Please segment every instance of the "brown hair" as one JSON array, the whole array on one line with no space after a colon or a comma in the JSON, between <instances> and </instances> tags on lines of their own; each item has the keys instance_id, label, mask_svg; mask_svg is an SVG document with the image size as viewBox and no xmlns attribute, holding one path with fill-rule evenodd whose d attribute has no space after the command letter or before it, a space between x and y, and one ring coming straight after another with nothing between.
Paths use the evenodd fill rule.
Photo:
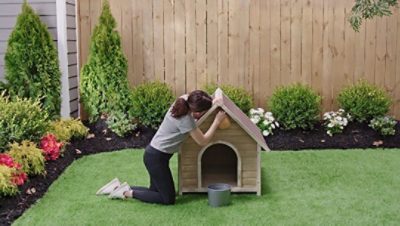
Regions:
<instances>
[{"instance_id":1,"label":"brown hair","mask_svg":"<svg viewBox=\"0 0 400 226\"><path fill-rule=\"evenodd\" d=\"M193 112L201 112L210 109L212 105L212 97L205 92L201 90L195 90L190 93L188 97L187 101L183 98L177 98L172 108L171 113L174 118L178 118L184 115L188 114L189 110Z\"/></svg>"}]
</instances>

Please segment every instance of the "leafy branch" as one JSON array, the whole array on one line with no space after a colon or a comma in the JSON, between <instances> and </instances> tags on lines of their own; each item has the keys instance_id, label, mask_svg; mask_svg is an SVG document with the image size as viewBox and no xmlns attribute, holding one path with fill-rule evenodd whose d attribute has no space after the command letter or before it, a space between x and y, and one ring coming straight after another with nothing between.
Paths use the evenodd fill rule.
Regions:
<instances>
[{"instance_id":1,"label":"leafy branch","mask_svg":"<svg viewBox=\"0 0 400 226\"><path fill-rule=\"evenodd\" d=\"M363 18L364 19L370 19L376 16L388 16L392 15L391 8L394 7L398 7L398 0L355 0L355 4L352 8L352 12L349 18L349 21L354 30L358 32L362 23Z\"/></svg>"}]
</instances>

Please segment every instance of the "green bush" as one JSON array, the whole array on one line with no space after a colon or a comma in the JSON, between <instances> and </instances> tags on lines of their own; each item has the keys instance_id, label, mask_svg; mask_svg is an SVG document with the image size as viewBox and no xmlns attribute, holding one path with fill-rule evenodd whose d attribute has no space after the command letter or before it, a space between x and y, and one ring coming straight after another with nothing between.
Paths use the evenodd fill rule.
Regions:
<instances>
[{"instance_id":1,"label":"green bush","mask_svg":"<svg viewBox=\"0 0 400 226\"><path fill-rule=\"evenodd\" d=\"M119 112L115 112L108 116L106 122L108 126L108 128L119 136L122 137L129 132L133 130L137 127L136 123L133 123L132 120L128 119L128 117L125 113Z\"/></svg>"},{"instance_id":2,"label":"green bush","mask_svg":"<svg viewBox=\"0 0 400 226\"><path fill-rule=\"evenodd\" d=\"M67 119L62 119L54 121L51 122L48 132L54 134L56 137L58 141L67 142L71 140L73 138L83 138L87 136L89 129L84 126L82 122L78 119L66 118Z\"/></svg>"},{"instance_id":3,"label":"green bush","mask_svg":"<svg viewBox=\"0 0 400 226\"><path fill-rule=\"evenodd\" d=\"M141 124L156 129L158 128L170 106L173 102L175 98L169 86L163 83L159 82L149 82L136 86L132 91L132 96L133 102L132 115L139 120Z\"/></svg>"},{"instance_id":4,"label":"green bush","mask_svg":"<svg viewBox=\"0 0 400 226\"><path fill-rule=\"evenodd\" d=\"M48 118L47 112L42 110L38 101L34 101L26 98L17 98L13 101L10 101L10 99L0 95L0 152L4 152L8 148L8 144L12 142L20 142L23 140L30 140L36 142L38 142L45 133L48 128L49 123Z\"/></svg>"},{"instance_id":5,"label":"green bush","mask_svg":"<svg viewBox=\"0 0 400 226\"><path fill-rule=\"evenodd\" d=\"M226 96L232 100L246 115L248 115L250 110L254 106L254 102L252 97L250 93L248 93L245 89L237 87L235 87L231 85L221 85L220 87ZM217 84L211 83L212 84L208 84L203 88L205 92L206 92L210 95L212 95L218 87L219 86Z\"/></svg>"},{"instance_id":6,"label":"green bush","mask_svg":"<svg viewBox=\"0 0 400 226\"><path fill-rule=\"evenodd\" d=\"M14 168L12 168L5 165L0 165L0 195L3 196L12 196L18 193L17 185L12 182L12 179L15 174L18 171Z\"/></svg>"},{"instance_id":7,"label":"green bush","mask_svg":"<svg viewBox=\"0 0 400 226\"><path fill-rule=\"evenodd\" d=\"M312 129L314 125L318 120L321 109L320 108L321 97L316 93L309 87L301 84L295 84L284 87L280 87L276 90L268 101L267 105L277 120L281 125L286 130L298 128L305 129Z\"/></svg>"},{"instance_id":8,"label":"green bush","mask_svg":"<svg viewBox=\"0 0 400 226\"><path fill-rule=\"evenodd\" d=\"M0 81L0 95L7 96L8 96L8 84L4 83L5 82Z\"/></svg>"},{"instance_id":9,"label":"green bush","mask_svg":"<svg viewBox=\"0 0 400 226\"><path fill-rule=\"evenodd\" d=\"M8 153L15 161L21 165L23 171L30 175L43 175L45 172L45 158L41 149L37 148L36 144L30 141L25 140L21 142L21 144L17 143L13 143Z\"/></svg>"},{"instance_id":10,"label":"green bush","mask_svg":"<svg viewBox=\"0 0 400 226\"><path fill-rule=\"evenodd\" d=\"M81 98L90 121L94 122L103 114L109 115L114 112L120 112L129 113L132 104L129 85L127 77L127 61L123 54L120 36L116 30L116 22L111 13L108 1L104 1L103 7L101 15L99 19L99 23L95 28L91 39L90 48L90 52L87 63L82 68L80 83L80 88Z\"/></svg>"},{"instance_id":11,"label":"green bush","mask_svg":"<svg viewBox=\"0 0 400 226\"><path fill-rule=\"evenodd\" d=\"M389 110L391 104L391 100L387 93L382 89L378 87L368 83L363 80L356 84L347 87L342 90L339 94L337 99L339 106L352 115L354 119L360 122L368 121L375 117L384 116Z\"/></svg>"},{"instance_id":12,"label":"green bush","mask_svg":"<svg viewBox=\"0 0 400 226\"><path fill-rule=\"evenodd\" d=\"M41 22L39 17L33 10L26 1L23 2L21 14L18 16L16 24L8 39L8 46L5 55L5 77L8 82L7 87L8 93L12 98L19 97L31 98L36 100L40 100L42 106L48 113L51 118L58 118L60 113L61 97L60 98L61 75L58 63L58 57L57 50L45 24Z\"/></svg>"},{"instance_id":13,"label":"green bush","mask_svg":"<svg viewBox=\"0 0 400 226\"><path fill-rule=\"evenodd\" d=\"M380 134L384 136L395 135L396 132L395 127L397 123L397 122L393 117L387 116L380 116L375 118L374 118L370 121L369 126L370 127L372 128Z\"/></svg>"}]
</instances>

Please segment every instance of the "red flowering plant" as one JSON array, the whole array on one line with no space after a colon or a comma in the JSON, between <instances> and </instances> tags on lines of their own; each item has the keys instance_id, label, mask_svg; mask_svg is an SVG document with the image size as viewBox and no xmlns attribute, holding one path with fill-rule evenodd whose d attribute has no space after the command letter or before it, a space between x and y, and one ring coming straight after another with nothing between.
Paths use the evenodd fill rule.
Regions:
<instances>
[{"instance_id":1,"label":"red flowering plant","mask_svg":"<svg viewBox=\"0 0 400 226\"><path fill-rule=\"evenodd\" d=\"M21 165L13 161L12 157L11 156L7 154L1 153L0 156L0 165L4 165L10 168L14 168L15 170L12 176L11 181L14 184L19 186L20 185L24 184L24 183L27 179L27 175L26 173L22 171L22 169Z\"/></svg>"},{"instance_id":2,"label":"red flowering plant","mask_svg":"<svg viewBox=\"0 0 400 226\"><path fill-rule=\"evenodd\" d=\"M48 134L42 138L40 142L40 146L44 153L46 161L47 160L55 160L59 157L60 153L60 149L63 147L63 143L61 142L57 142L57 140L54 134Z\"/></svg>"}]
</instances>

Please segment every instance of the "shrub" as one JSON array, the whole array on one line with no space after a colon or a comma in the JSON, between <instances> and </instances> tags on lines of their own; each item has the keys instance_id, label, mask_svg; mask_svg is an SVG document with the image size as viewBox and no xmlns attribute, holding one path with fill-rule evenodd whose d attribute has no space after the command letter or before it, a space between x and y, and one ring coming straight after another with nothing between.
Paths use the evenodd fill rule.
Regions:
<instances>
[{"instance_id":1,"label":"shrub","mask_svg":"<svg viewBox=\"0 0 400 226\"><path fill-rule=\"evenodd\" d=\"M256 109L250 109L249 114L250 112L250 120L259 127L262 132L263 135L266 136L273 134L272 130L279 127L279 123L276 121L271 112L265 112L263 108L258 108Z\"/></svg>"},{"instance_id":2,"label":"shrub","mask_svg":"<svg viewBox=\"0 0 400 226\"><path fill-rule=\"evenodd\" d=\"M348 125L348 122L352 120L352 117L342 109L340 109L336 112L332 111L324 113L323 120L324 118L324 125L326 129L329 136L333 136L333 134L342 133L344 127Z\"/></svg>"},{"instance_id":3,"label":"shrub","mask_svg":"<svg viewBox=\"0 0 400 226\"><path fill-rule=\"evenodd\" d=\"M126 114L121 112L115 112L108 116L108 117L106 121L108 128L119 136L123 137L124 135L133 130L138 126L130 120L128 118Z\"/></svg>"},{"instance_id":4,"label":"shrub","mask_svg":"<svg viewBox=\"0 0 400 226\"><path fill-rule=\"evenodd\" d=\"M397 122L393 117L385 116L381 116L374 118L370 121L369 126L375 130L380 134L384 136L393 135L395 135L395 127L397 123Z\"/></svg>"},{"instance_id":5,"label":"shrub","mask_svg":"<svg viewBox=\"0 0 400 226\"><path fill-rule=\"evenodd\" d=\"M0 195L3 196L10 196L15 195L18 191L17 186L12 180L14 173L15 175L16 170L15 168L11 168L4 165L0 165Z\"/></svg>"},{"instance_id":6,"label":"shrub","mask_svg":"<svg viewBox=\"0 0 400 226\"><path fill-rule=\"evenodd\" d=\"M60 94L61 78L61 74L58 63L58 57L57 50L45 24L41 22L39 17L29 5L26 1L23 2L21 14L18 16L16 24L8 39L8 46L5 55L5 77L8 82L7 89L9 94L12 98L21 97L31 98L36 100L40 100L42 106L53 119L59 117L61 100Z\"/></svg>"},{"instance_id":7,"label":"shrub","mask_svg":"<svg viewBox=\"0 0 400 226\"><path fill-rule=\"evenodd\" d=\"M47 112L43 111L40 107L40 103L38 101L34 101L24 98L25 99L16 98L13 102L8 99L0 95L0 151L3 152L8 148L8 144L12 142L20 142L23 140L30 140L36 142L38 142L47 129L49 124Z\"/></svg>"},{"instance_id":8,"label":"shrub","mask_svg":"<svg viewBox=\"0 0 400 226\"><path fill-rule=\"evenodd\" d=\"M349 113L353 116L356 121L363 122L368 121L375 117L382 116L386 114L389 110L391 103L391 99L384 90L376 86L370 84L363 80L356 84L347 87L342 90L339 94L337 99L339 106Z\"/></svg>"},{"instance_id":9,"label":"shrub","mask_svg":"<svg viewBox=\"0 0 400 226\"><path fill-rule=\"evenodd\" d=\"M25 172L22 171L21 165L15 162L14 161L10 155L2 153L1 155L0 153L0 165L5 166L6 166L13 169L10 180L12 184L17 185L22 185L27 180L27 176Z\"/></svg>"},{"instance_id":10,"label":"shrub","mask_svg":"<svg viewBox=\"0 0 400 226\"><path fill-rule=\"evenodd\" d=\"M139 120L141 124L152 128L157 129L163 120L164 116L175 99L170 87L164 83L158 82L149 82L137 86L133 89L132 94L133 103L132 114L135 117Z\"/></svg>"},{"instance_id":11,"label":"shrub","mask_svg":"<svg viewBox=\"0 0 400 226\"><path fill-rule=\"evenodd\" d=\"M8 153L14 160L22 166L22 170L29 175L39 175L45 173L45 159L42 153L42 149L37 148L36 144L30 141L24 140L21 144L17 143L13 143Z\"/></svg>"},{"instance_id":12,"label":"shrub","mask_svg":"<svg viewBox=\"0 0 400 226\"><path fill-rule=\"evenodd\" d=\"M80 87L81 98L90 121L94 122L103 114L110 114L114 112L121 112L128 113L132 105L130 90L127 75L127 61L123 54L120 37L116 29L116 22L111 13L108 1L104 1L102 12L99 19L99 23L94 30L90 45L90 52L87 63L83 66L81 74Z\"/></svg>"},{"instance_id":13,"label":"shrub","mask_svg":"<svg viewBox=\"0 0 400 226\"><path fill-rule=\"evenodd\" d=\"M285 130L298 128L307 129L312 129L314 125L319 119L321 97L313 91L310 87L300 84L295 84L289 86L283 87L279 87L273 94L267 103L270 110L276 118Z\"/></svg>"},{"instance_id":14,"label":"shrub","mask_svg":"<svg viewBox=\"0 0 400 226\"><path fill-rule=\"evenodd\" d=\"M0 96L8 96L8 90L7 86L8 86L7 84L1 81L0 82Z\"/></svg>"},{"instance_id":15,"label":"shrub","mask_svg":"<svg viewBox=\"0 0 400 226\"><path fill-rule=\"evenodd\" d=\"M254 105L253 99L250 93L248 93L245 89L232 86L233 85L221 85L220 87L226 96L232 100L247 116L249 113L249 111ZM212 95L218 87L218 85L216 84L210 83L212 84L207 84L203 89L210 95Z\"/></svg>"},{"instance_id":16,"label":"shrub","mask_svg":"<svg viewBox=\"0 0 400 226\"><path fill-rule=\"evenodd\" d=\"M56 137L52 134L48 134L42 138L40 142L40 147L42 150L46 160L57 160L60 154L60 150L63 146L63 143L59 142L57 142Z\"/></svg>"},{"instance_id":17,"label":"shrub","mask_svg":"<svg viewBox=\"0 0 400 226\"><path fill-rule=\"evenodd\" d=\"M51 122L50 127L48 131L48 133L54 134L57 139L58 140L65 143L69 141L73 138L77 138L78 139L86 137L88 133L89 129L84 126L82 122L78 119L66 118L67 119L62 119L54 121Z\"/></svg>"}]
</instances>

